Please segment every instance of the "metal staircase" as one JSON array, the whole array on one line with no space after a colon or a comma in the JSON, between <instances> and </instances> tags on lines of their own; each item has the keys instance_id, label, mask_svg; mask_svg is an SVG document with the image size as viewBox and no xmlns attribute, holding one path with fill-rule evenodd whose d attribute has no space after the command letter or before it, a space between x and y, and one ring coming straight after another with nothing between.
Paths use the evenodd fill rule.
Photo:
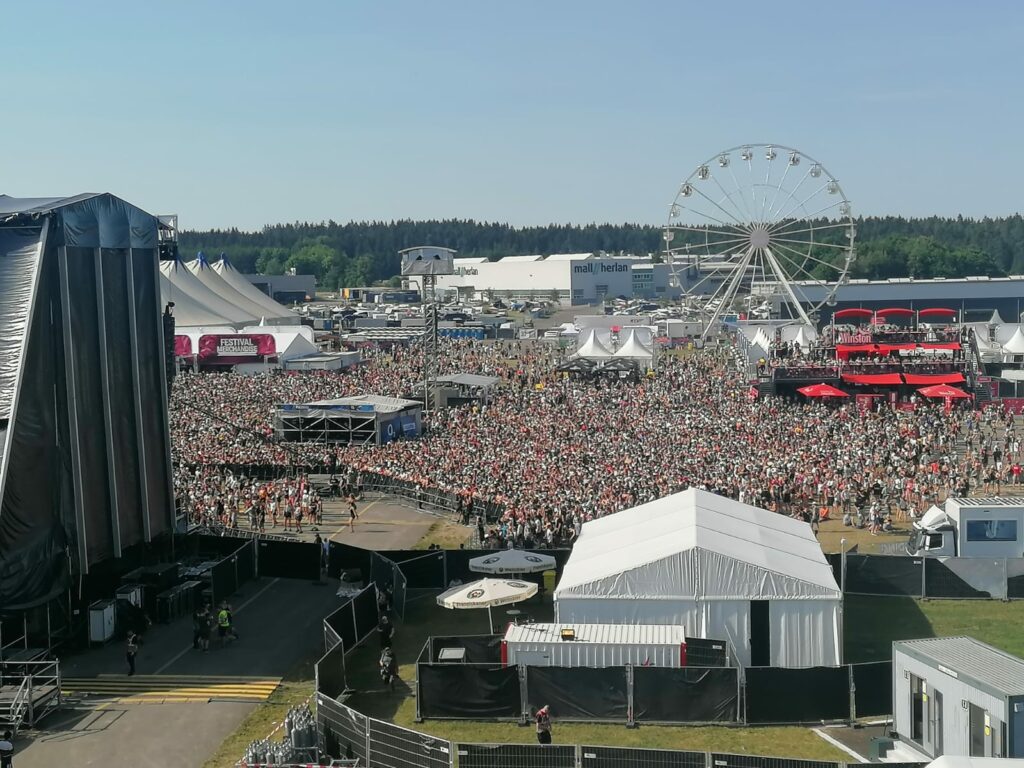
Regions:
<instances>
[{"instance_id":1,"label":"metal staircase","mask_svg":"<svg viewBox=\"0 0 1024 768\"><path fill-rule=\"evenodd\" d=\"M58 660L47 661L32 661L0 662L0 732L10 730L15 734L24 726L32 727L45 715L61 704L61 675Z\"/></svg>"}]
</instances>

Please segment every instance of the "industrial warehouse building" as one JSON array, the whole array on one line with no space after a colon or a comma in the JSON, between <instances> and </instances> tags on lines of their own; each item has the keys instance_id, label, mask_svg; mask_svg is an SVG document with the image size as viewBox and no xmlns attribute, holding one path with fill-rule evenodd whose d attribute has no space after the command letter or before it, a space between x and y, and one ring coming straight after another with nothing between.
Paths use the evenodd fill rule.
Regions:
<instances>
[{"instance_id":1,"label":"industrial warehouse building","mask_svg":"<svg viewBox=\"0 0 1024 768\"><path fill-rule=\"evenodd\" d=\"M437 290L479 294L490 294L501 297L546 299L553 298L556 291L560 303L576 305L594 303L619 296L654 299L677 299L680 295L679 289L671 287L671 272L668 264L655 264L649 257L616 256L598 253L509 256L492 262L485 258L456 258L454 275L437 276Z\"/></svg>"},{"instance_id":2,"label":"industrial warehouse building","mask_svg":"<svg viewBox=\"0 0 1024 768\"><path fill-rule=\"evenodd\" d=\"M554 593L556 623L644 624L683 625L692 637L725 640L742 666L836 666L840 660L842 593L817 541L808 524L694 488L584 524Z\"/></svg>"},{"instance_id":3,"label":"industrial warehouse building","mask_svg":"<svg viewBox=\"0 0 1024 768\"><path fill-rule=\"evenodd\" d=\"M893 648L893 728L900 738L933 758L943 755L974 757L1024 757L1024 661L969 637L946 637L895 642Z\"/></svg>"}]
</instances>

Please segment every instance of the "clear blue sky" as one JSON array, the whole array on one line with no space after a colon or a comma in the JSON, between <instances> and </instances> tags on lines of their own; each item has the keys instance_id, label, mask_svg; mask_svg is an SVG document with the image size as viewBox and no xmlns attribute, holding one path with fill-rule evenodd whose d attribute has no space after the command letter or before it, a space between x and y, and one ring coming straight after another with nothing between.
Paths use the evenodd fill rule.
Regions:
<instances>
[{"instance_id":1,"label":"clear blue sky","mask_svg":"<svg viewBox=\"0 0 1024 768\"><path fill-rule=\"evenodd\" d=\"M1000 215L1024 209L1024 101L1022 95L1024 5L1016 0L828 3L642 2L423 2L98 2L52 0L4 7L0 43L7 73L0 122L0 191L21 197L108 190L156 213L179 212L182 228L255 227L278 221L459 217L527 224L637 221L661 224L681 180L701 161L725 147L752 141L793 145L821 161L840 180L857 213Z\"/></svg>"}]
</instances>

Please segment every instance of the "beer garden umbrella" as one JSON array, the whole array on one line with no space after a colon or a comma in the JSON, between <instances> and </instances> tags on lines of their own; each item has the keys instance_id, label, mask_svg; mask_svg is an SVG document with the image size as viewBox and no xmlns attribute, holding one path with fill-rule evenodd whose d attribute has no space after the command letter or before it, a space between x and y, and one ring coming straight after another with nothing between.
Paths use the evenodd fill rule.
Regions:
<instances>
[{"instance_id":1,"label":"beer garden umbrella","mask_svg":"<svg viewBox=\"0 0 1024 768\"><path fill-rule=\"evenodd\" d=\"M553 557L515 549L508 549L474 558L469 561L469 570L473 572L492 574L513 574L541 572L556 569L556 561Z\"/></svg>"},{"instance_id":2,"label":"beer garden umbrella","mask_svg":"<svg viewBox=\"0 0 1024 768\"><path fill-rule=\"evenodd\" d=\"M918 392L926 397L933 398L947 398L958 399L971 398L970 394L962 390L947 384L941 384L919 388Z\"/></svg>"},{"instance_id":3,"label":"beer garden umbrella","mask_svg":"<svg viewBox=\"0 0 1024 768\"><path fill-rule=\"evenodd\" d=\"M437 597L437 604L442 607L453 609L469 609L488 608L489 628L493 629L491 614L491 607L521 602L533 596L538 590L537 584L507 579L485 578L468 584L459 585L448 590Z\"/></svg>"}]
</instances>

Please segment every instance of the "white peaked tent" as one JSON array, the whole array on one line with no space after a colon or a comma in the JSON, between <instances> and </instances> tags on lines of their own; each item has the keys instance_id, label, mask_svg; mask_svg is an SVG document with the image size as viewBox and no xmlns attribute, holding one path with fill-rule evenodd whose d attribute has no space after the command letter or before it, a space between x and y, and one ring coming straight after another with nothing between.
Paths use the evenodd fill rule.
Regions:
<instances>
[{"instance_id":1,"label":"white peaked tent","mask_svg":"<svg viewBox=\"0 0 1024 768\"><path fill-rule=\"evenodd\" d=\"M640 342L639 335L630 331L614 354L613 358L634 360L648 364L653 364L655 354L653 349Z\"/></svg>"},{"instance_id":2,"label":"white peaked tent","mask_svg":"<svg viewBox=\"0 0 1024 768\"><path fill-rule=\"evenodd\" d=\"M211 267L232 289L263 309L262 313L255 316L258 321L262 317L266 322L281 325L297 325L301 322L299 316L294 312L265 294L257 288L231 265L226 256L222 254L219 260Z\"/></svg>"},{"instance_id":3,"label":"white peaked tent","mask_svg":"<svg viewBox=\"0 0 1024 768\"><path fill-rule=\"evenodd\" d=\"M218 273L213 269L202 252L199 252L195 260L185 263L185 267L202 283L217 295L257 319L264 318L267 313L267 309L236 290Z\"/></svg>"},{"instance_id":4,"label":"white peaked tent","mask_svg":"<svg viewBox=\"0 0 1024 768\"><path fill-rule=\"evenodd\" d=\"M800 325L792 340L796 342L802 349L807 350L817 338L817 334L814 328L810 326Z\"/></svg>"},{"instance_id":5,"label":"white peaked tent","mask_svg":"<svg viewBox=\"0 0 1024 768\"><path fill-rule=\"evenodd\" d=\"M162 306L166 306L168 302L175 302L172 311L175 318L175 325L176 329L204 326L231 326L231 322L211 309L174 286L168 278L161 274L159 276L161 302Z\"/></svg>"},{"instance_id":6,"label":"white peaked tent","mask_svg":"<svg viewBox=\"0 0 1024 768\"><path fill-rule=\"evenodd\" d=\"M1005 355L1024 355L1024 332L1019 324L1013 334L1007 341L1003 343L1002 348Z\"/></svg>"},{"instance_id":7,"label":"white peaked tent","mask_svg":"<svg viewBox=\"0 0 1024 768\"><path fill-rule=\"evenodd\" d=\"M665 624L682 625L703 638L726 640L743 666L834 666L840 662L842 594L821 549L808 524L697 489L692 489L584 524L554 594L557 623Z\"/></svg>"},{"instance_id":8,"label":"white peaked tent","mask_svg":"<svg viewBox=\"0 0 1024 768\"><path fill-rule=\"evenodd\" d=\"M181 294L192 298L235 326L258 322L259 318L255 317L216 293L204 284L179 260L160 262L160 272L170 282L174 296ZM177 309L177 298L171 298L175 303Z\"/></svg>"},{"instance_id":9,"label":"white peaked tent","mask_svg":"<svg viewBox=\"0 0 1024 768\"><path fill-rule=\"evenodd\" d=\"M590 360L606 360L612 358L613 354L610 350L600 339L597 333L597 329L589 328L580 334L579 345L571 357L576 358L582 358Z\"/></svg>"}]
</instances>

